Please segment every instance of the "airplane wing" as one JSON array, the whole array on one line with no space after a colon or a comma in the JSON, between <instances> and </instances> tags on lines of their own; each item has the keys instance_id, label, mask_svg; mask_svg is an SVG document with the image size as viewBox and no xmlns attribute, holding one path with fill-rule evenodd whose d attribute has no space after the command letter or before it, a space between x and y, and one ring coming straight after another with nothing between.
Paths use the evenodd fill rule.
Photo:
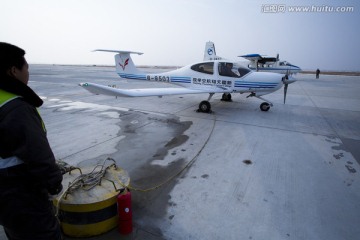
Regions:
<instances>
[{"instance_id":1,"label":"airplane wing","mask_svg":"<svg viewBox=\"0 0 360 240\"><path fill-rule=\"evenodd\" d=\"M127 97L138 97L155 96L176 95L187 94L210 93L227 93L231 91L227 88L211 87L199 89L177 88L157 88L135 89L120 89L112 87L97 84L93 83L80 83L79 85L88 91L95 94L100 94L112 96Z\"/></svg>"}]
</instances>

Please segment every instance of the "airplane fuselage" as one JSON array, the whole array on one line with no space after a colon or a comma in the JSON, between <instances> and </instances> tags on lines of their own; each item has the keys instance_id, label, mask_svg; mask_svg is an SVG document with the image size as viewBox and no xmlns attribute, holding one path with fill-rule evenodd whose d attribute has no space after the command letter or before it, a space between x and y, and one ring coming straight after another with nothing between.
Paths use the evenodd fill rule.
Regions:
<instances>
[{"instance_id":1,"label":"airplane fuselage","mask_svg":"<svg viewBox=\"0 0 360 240\"><path fill-rule=\"evenodd\" d=\"M262 72L264 73L255 73L238 65L234 65L233 70L238 74L233 76L225 76L219 72L220 64L225 62L219 61L213 61L209 62L204 62L204 65L213 65L212 69L208 68L207 74L205 70L196 71L195 65L189 65L180 69L169 72L158 73L154 74L147 74L143 73L135 74L118 73L121 78L144 80L156 82L169 83L183 87L193 89L202 89L206 88L213 89L216 93L218 89L222 89L223 92L234 93L238 92L240 93L255 92L259 96L273 92L279 89L283 86L282 75L278 74Z\"/></svg>"},{"instance_id":2,"label":"airplane fuselage","mask_svg":"<svg viewBox=\"0 0 360 240\"><path fill-rule=\"evenodd\" d=\"M264 72L272 72L282 74L289 74L287 75L295 74L301 71L301 68L299 67L286 62L282 62L268 63L262 64L258 63L258 66L256 66L256 62L251 62L248 66L251 70L255 71Z\"/></svg>"}]
</instances>

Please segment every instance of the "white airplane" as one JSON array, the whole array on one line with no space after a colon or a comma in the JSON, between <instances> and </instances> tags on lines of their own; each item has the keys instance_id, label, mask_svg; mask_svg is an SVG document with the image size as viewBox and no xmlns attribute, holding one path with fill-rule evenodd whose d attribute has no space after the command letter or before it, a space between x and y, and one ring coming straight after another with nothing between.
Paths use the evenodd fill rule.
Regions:
<instances>
[{"instance_id":1,"label":"white airplane","mask_svg":"<svg viewBox=\"0 0 360 240\"><path fill-rule=\"evenodd\" d=\"M255 71L272 72L289 75L295 74L301 71L301 68L290 63L286 61L279 61L279 53L276 58L274 57L268 57L262 56L258 54L249 54L237 57L242 57L250 61L250 64L247 65L250 69ZM211 60L220 60L225 59L221 57L216 55L215 46L213 42L209 41L210 42L206 42L204 53L204 61ZM241 63L242 65L246 65L246 63Z\"/></svg>"},{"instance_id":2,"label":"white airplane","mask_svg":"<svg viewBox=\"0 0 360 240\"><path fill-rule=\"evenodd\" d=\"M180 86L175 88L158 88L136 89L122 89L91 83L82 83L78 84L93 94L101 94L113 96L128 97L136 97L157 96L189 94L209 93L208 99L200 102L198 111L207 113L211 112L211 105L209 101L215 93L222 93L222 100L227 101L231 101L231 93L249 93L249 97L255 97L265 101L260 106L261 111L268 111L273 104L269 101L265 100L261 96L277 91L284 85L284 104L286 98L287 86L296 80L285 79L284 75L275 73L255 72L234 62L219 60L201 62L189 65L176 70L160 73L144 73L139 71L135 66L130 54L143 54L139 52L98 49L94 51L114 52L118 54L115 55L116 71L121 78L160 82L174 84Z\"/></svg>"}]
</instances>

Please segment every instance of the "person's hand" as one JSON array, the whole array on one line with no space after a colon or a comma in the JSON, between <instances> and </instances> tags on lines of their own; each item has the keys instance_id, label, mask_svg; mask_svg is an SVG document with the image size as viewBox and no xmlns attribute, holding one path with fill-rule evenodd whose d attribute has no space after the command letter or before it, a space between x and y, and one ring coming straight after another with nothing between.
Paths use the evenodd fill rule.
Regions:
<instances>
[{"instance_id":1,"label":"person's hand","mask_svg":"<svg viewBox=\"0 0 360 240\"><path fill-rule=\"evenodd\" d=\"M61 183L55 187L52 187L48 189L49 194L52 195L58 195L60 192L61 194L61 192L63 188L62 184Z\"/></svg>"},{"instance_id":2,"label":"person's hand","mask_svg":"<svg viewBox=\"0 0 360 240\"><path fill-rule=\"evenodd\" d=\"M60 190L60 191L56 193L53 192L52 194L49 190L48 198L51 202L52 201L59 197L62 193L63 187L62 189L62 184ZM56 190L57 192L59 188L57 188Z\"/></svg>"}]
</instances>

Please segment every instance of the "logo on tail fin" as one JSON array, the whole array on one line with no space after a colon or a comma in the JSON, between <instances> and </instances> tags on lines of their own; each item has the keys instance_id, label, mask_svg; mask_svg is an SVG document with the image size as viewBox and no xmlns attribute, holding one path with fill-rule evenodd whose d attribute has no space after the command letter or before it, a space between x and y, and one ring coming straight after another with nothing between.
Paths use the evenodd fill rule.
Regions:
<instances>
[{"instance_id":1,"label":"logo on tail fin","mask_svg":"<svg viewBox=\"0 0 360 240\"><path fill-rule=\"evenodd\" d=\"M129 58L128 58L125 60L123 66L120 62L119 64L122 68L124 71L127 64L128 66Z\"/></svg>"}]
</instances>

